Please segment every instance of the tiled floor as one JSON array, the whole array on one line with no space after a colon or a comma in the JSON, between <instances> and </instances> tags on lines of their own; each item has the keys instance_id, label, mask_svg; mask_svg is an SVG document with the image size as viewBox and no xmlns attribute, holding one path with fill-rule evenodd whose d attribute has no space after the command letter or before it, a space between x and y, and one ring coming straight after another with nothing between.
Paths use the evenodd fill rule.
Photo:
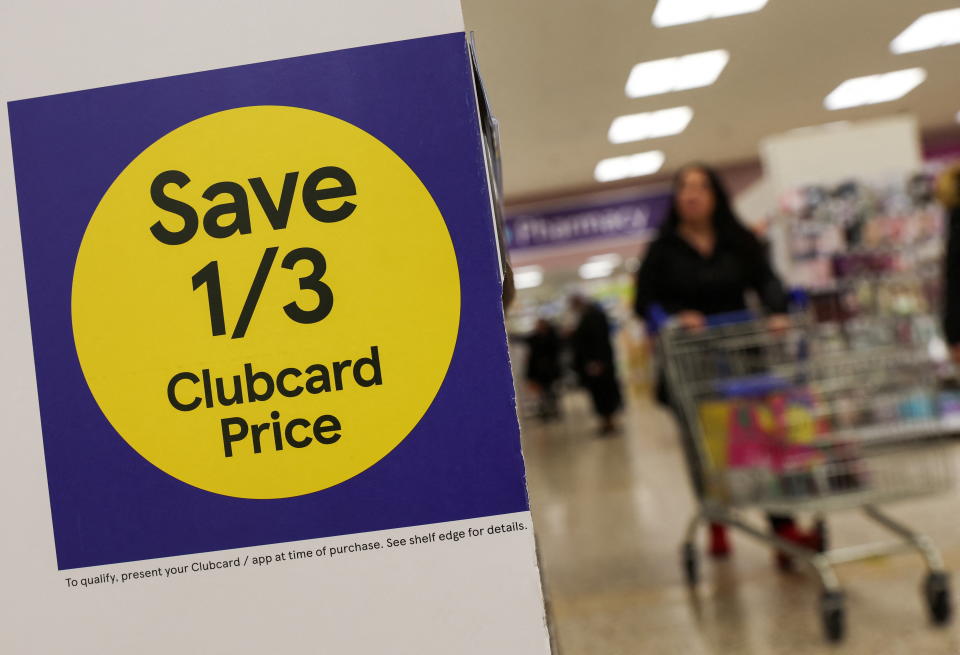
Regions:
<instances>
[{"instance_id":1,"label":"tiled floor","mask_svg":"<svg viewBox=\"0 0 960 655\"><path fill-rule=\"evenodd\" d=\"M822 638L817 608L819 589L811 577L776 572L768 549L739 534L734 536L734 554L728 561L703 563L703 580L695 592L688 589L679 565L678 546L693 505L670 417L645 401L634 401L624 416L622 434L612 438L597 438L583 398L573 393L565 399L566 421L544 426L535 421L524 421L524 443L531 500L559 655L677 654L862 653L871 655L960 653L960 630L930 627L919 589L925 571L918 556L904 555L847 565L838 569L847 594L847 639L839 646L827 646ZM890 513L933 537L941 548L950 569L960 569L960 494L954 493L891 506ZM853 544L882 534L856 513L833 514L830 525L834 545Z\"/></svg>"}]
</instances>

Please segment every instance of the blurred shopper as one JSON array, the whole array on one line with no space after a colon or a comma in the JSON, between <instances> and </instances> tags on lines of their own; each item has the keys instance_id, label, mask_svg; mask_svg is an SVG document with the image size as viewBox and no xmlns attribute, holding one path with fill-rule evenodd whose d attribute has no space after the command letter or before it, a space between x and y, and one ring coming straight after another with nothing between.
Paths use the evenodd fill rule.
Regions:
<instances>
[{"instance_id":1,"label":"blurred shopper","mask_svg":"<svg viewBox=\"0 0 960 655\"><path fill-rule=\"evenodd\" d=\"M578 316L577 325L572 334L570 343L573 353L573 367L579 378L580 384L586 388L590 394L595 412L601 419L600 435L609 435L615 431L614 415L622 407L622 398L615 365L615 359L610 334L610 323L604 311L598 304L589 301L582 296L576 295L571 298L570 306Z\"/></svg>"},{"instance_id":2,"label":"blurred shopper","mask_svg":"<svg viewBox=\"0 0 960 655\"><path fill-rule=\"evenodd\" d=\"M960 164L956 164L946 171L939 177L937 185L937 197L948 211L947 224L947 242L944 263L944 335L950 347L950 352L955 363L960 364Z\"/></svg>"},{"instance_id":3,"label":"blurred shopper","mask_svg":"<svg viewBox=\"0 0 960 655\"><path fill-rule=\"evenodd\" d=\"M741 223L732 210L728 196L715 171L702 164L692 164L681 169L674 180L673 198L668 215L656 238L649 247L636 279L635 311L641 319L649 320L654 312L664 312L674 318L683 329L697 330L705 328L708 316L747 310L747 292L754 292L769 313L771 329L783 329L788 326L786 293L782 284L769 263L765 247L750 230ZM704 477L699 465L690 427L674 401L662 369L658 372L657 397L660 402L672 408L680 426L682 442L698 499L702 498ZM813 546L814 537L801 533L792 518L787 516L770 516L771 527L776 534L788 540ZM724 525L714 524L711 528L710 554L725 557L730 549ZM790 560L779 555L778 561L783 568L790 566Z\"/></svg>"},{"instance_id":4,"label":"blurred shopper","mask_svg":"<svg viewBox=\"0 0 960 655\"><path fill-rule=\"evenodd\" d=\"M528 338L528 355L526 377L529 384L538 395L539 405L538 415L545 421L558 418L560 414L557 392L557 385L561 375L561 366L560 362L561 348L560 338L553 324L541 317L537 322L534 331Z\"/></svg>"}]
</instances>

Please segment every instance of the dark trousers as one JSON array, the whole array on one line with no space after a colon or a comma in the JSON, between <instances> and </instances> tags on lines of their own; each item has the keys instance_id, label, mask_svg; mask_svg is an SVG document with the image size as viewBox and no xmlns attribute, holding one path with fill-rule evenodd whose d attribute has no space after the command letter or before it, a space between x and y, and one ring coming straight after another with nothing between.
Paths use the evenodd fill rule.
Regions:
<instances>
[{"instance_id":1,"label":"dark trousers","mask_svg":"<svg viewBox=\"0 0 960 655\"><path fill-rule=\"evenodd\" d=\"M559 396L557 390L557 385L555 381L539 382L539 389L538 414L541 419L548 419L559 418L560 414L559 403Z\"/></svg>"}]
</instances>

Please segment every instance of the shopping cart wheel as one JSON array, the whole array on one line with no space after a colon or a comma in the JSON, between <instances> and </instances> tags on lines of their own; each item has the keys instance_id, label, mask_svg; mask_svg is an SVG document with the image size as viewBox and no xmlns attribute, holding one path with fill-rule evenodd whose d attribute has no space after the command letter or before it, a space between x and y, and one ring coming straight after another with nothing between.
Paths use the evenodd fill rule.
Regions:
<instances>
[{"instance_id":1,"label":"shopping cart wheel","mask_svg":"<svg viewBox=\"0 0 960 655\"><path fill-rule=\"evenodd\" d=\"M836 643L842 640L845 634L845 620L844 597L842 591L825 591L821 597L821 617L825 638L832 643Z\"/></svg>"},{"instance_id":2,"label":"shopping cart wheel","mask_svg":"<svg viewBox=\"0 0 960 655\"><path fill-rule=\"evenodd\" d=\"M812 549L819 553L823 553L828 551L830 547L829 542L829 532L826 520L823 518L818 518L815 522L812 537L812 542L810 545Z\"/></svg>"},{"instance_id":3,"label":"shopping cart wheel","mask_svg":"<svg viewBox=\"0 0 960 655\"><path fill-rule=\"evenodd\" d=\"M683 543L681 556L687 583L692 587L697 585L699 581L699 567L698 554L694 543Z\"/></svg>"},{"instance_id":4,"label":"shopping cart wheel","mask_svg":"<svg viewBox=\"0 0 960 655\"><path fill-rule=\"evenodd\" d=\"M951 589L948 574L943 571L931 571L925 581L924 590L929 611L932 622L937 625L944 625L950 622L952 615L952 608Z\"/></svg>"}]
</instances>

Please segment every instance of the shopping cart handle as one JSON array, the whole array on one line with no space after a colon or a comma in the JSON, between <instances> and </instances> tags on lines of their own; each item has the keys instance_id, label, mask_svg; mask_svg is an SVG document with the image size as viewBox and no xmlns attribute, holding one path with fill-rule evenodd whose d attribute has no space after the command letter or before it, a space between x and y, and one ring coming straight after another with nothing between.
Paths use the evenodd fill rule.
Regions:
<instances>
[{"instance_id":1,"label":"shopping cart handle","mask_svg":"<svg viewBox=\"0 0 960 655\"><path fill-rule=\"evenodd\" d=\"M808 309L810 302L810 296L806 289L796 287L790 289L787 294L788 299L788 303L791 309L797 311L802 311Z\"/></svg>"},{"instance_id":2,"label":"shopping cart handle","mask_svg":"<svg viewBox=\"0 0 960 655\"><path fill-rule=\"evenodd\" d=\"M706 320L707 326L712 327L722 326L749 322L756 319L756 315L750 309L730 312L707 315Z\"/></svg>"},{"instance_id":3,"label":"shopping cart handle","mask_svg":"<svg viewBox=\"0 0 960 655\"><path fill-rule=\"evenodd\" d=\"M662 305L658 304L650 305L646 313L647 325L648 330L651 335L658 335L669 322L671 318Z\"/></svg>"},{"instance_id":4,"label":"shopping cart handle","mask_svg":"<svg viewBox=\"0 0 960 655\"><path fill-rule=\"evenodd\" d=\"M707 315L705 319L707 327L713 327L750 322L756 319L756 315L748 310L737 311ZM646 315L648 331L653 335L659 334L673 319L660 304L654 304L649 307Z\"/></svg>"}]
</instances>

